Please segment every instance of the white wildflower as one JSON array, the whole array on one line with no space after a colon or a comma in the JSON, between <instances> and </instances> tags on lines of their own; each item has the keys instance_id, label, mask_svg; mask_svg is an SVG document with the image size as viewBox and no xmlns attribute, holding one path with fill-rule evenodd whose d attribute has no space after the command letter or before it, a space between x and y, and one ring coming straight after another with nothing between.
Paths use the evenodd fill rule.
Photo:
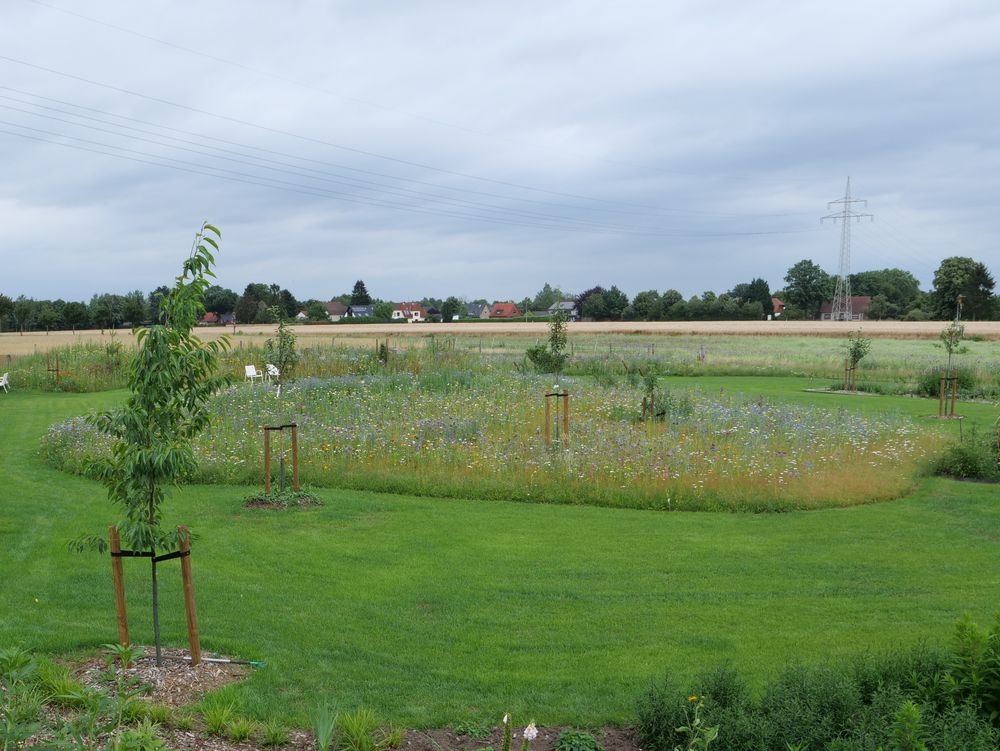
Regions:
<instances>
[{"instance_id":1,"label":"white wildflower","mask_svg":"<svg viewBox=\"0 0 1000 751\"><path fill-rule=\"evenodd\" d=\"M524 739L530 741L534 741L538 734L538 731L533 721L525 729L523 735Z\"/></svg>"}]
</instances>

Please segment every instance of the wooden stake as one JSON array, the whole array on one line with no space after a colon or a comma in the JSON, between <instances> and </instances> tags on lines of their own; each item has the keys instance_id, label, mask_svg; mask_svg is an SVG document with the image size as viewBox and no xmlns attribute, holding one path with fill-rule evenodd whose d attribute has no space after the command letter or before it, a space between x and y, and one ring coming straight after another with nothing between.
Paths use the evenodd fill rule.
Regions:
<instances>
[{"instance_id":1,"label":"wooden stake","mask_svg":"<svg viewBox=\"0 0 1000 751\"><path fill-rule=\"evenodd\" d=\"M562 394L563 406L563 431L562 440L565 445L569 446L569 393L567 392Z\"/></svg>"},{"instance_id":2,"label":"wooden stake","mask_svg":"<svg viewBox=\"0 0 1000 751\"><path fill-rule=\"evenodd\" d=\"M264 431L264 449L265 495L270 493L271 478L270 463L270 431L265 428Z\"/></svg>"},{"instance_id":3,"label":"wooden stake","mask_svg":"<svg viewBox=\"0 0 1000 751\"><path fill-rule=\"evenodd\" d=\"M546 448L549 448L551 443L551 419L549 398L545 398L544 435L544 444Z\"/></svg>"},{"instance_id":4,"label":"wooden stake","mask_svg":"<svg viewBox=\"0 0 1000 751\"><path fill-rule=\"evenodd\" d=\"M945 413L945 403L946 381L946 377L942 376L940 380L939 395L939 417L943 417Z\"/></svg>"},{"instance_id":5,"label":"wooden stake","mask_svg":"<svg viewBox=\"0 0 1000 751\"><path fill-rule=\"evenodd\" d=\"M958 378L956 375L951 378L951 403L950 414L953 418L956 413L957 386Z\"/></svg>"},{"instance_id":6,"label":"wooden stake","mask_svg":"<svg viewBox=\"0 0 1000 751\"><path fill-rule=\"evenodd\" d=\"M298 441L298 432L297 425L292 425L291 430L292 461L293 463L293 490L297 493L300 489L299 478L299 464Z\"/></svg>"},{"instance_id":7,"label":"wooden stake","mask_svg":"<svg viewBox=\"0 0 1000 751\"><path fill-rule=\"evenodd\" d=\"M192 666L200 664L201 658L200 645L190 555L190 535L187 526L179 526L177 530L181 533L180 542L180 552L187 554L180 557L181 568L187 623L188 639Z\"/></svg>"},{"instance_id":8,"label":"wooden stake","mask_svg":"<svg viewBox=\"0 0 1000 751\"><path fill-rule=\"evenodd\" d=\"M108 527L109 534L110 548L112 555L112 566L118 633L118 640L121 645L126 646L130 644L124 589L122 564L120 556L116 555L121 552L119 532L115 526Z\"/></svg>"}]
</instances>

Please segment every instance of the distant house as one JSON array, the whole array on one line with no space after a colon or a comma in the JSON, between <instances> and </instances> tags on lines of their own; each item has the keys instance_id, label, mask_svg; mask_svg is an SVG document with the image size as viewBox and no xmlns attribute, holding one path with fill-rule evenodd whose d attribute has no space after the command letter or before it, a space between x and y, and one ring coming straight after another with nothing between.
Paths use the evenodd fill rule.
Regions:
<instances>
[{"instance_id":1,"label":"distant house","mask_svg":"<svg viewBox=\"0 0 1000 751\"><path fill-rule=\"evenodd\" d=\"M338 301L333 301L335 302L324 303L323 306L327 312L328 318L334 322L341 320L347 313L349 307Z\"/></svg>"},{"instance_id":2,"label":"distant house","mask_svg":"<svg viewBox=\"0 0 1000 751\"><path fill-rule=\"evenodd\" d=\"M299 321L303 321L308 320L308 313L303 310L298 313L294 318Z\"/></svg>"},{"instance_id":3,"label":"distant house","mask_svg":"<svg viewBox=\"0 0 1000 751\"><path fill-rule=\"evenodd\" d=\"M550 306L548 310L550 316L559 311L565 312L570 321L578 321L580 317L576 302L571 300L559 301Z\"/></svg>"},{"instance_id":4,"label":"distant house","mask_svg":"<svg viewBox=\"0 0 1000 751\"><path fill-rule=\"evenodd\" d=\"M785 310L786 306L784 302L779 299L775 297L771 297L772 309L772 314L774 318L778 318Z\"/></svg>"},{"instance_id":5,"label":"distant house","mask_svg":"<svg viewBox=\"0 0 1000 751\"><path fill-rule=\"evenodd\" d=\"M395 305L392 314L392 320L405 320L409 322L422 322L427 320L428 316L427 310L421 304L409 302L410 303L399 303Z\"/></svg>"},{"instance_id":6,"label":"distant house","mask_svg":"<svg viewBox=\"0 0 1000 751\"><path fill-rule=\"evenodd\" d=\"M213 311L208 311L199 319L198 324L203 326L212 325L216 325L220 323L219 315Z\"/></svg>"},{"instance_id":7,"label":"distant house","mask_svg":"<svg viewBox=\"0 0 1000 751\"><path fill-rule=\"evenodd\" d=\"M234 325L236 321L234 313L231 312L227 313L223 313L219 319L219 323L223 325Z\"/></svg>"},{"instance_id":8,"label":"distant house","mask_svg":"<svg viewBox=\"0 0 1000 751\"><path fill-rule=\"evenodd\" d=\"M487 305L479 303L470 303L466 305L466 316L472 318L480 318L484 319L490 317L490 307Z\"/></svg>"},{"instance_id":9,"label":"distant house","mask_svg":"<svg viewBox=\"0 0 1000 751\"><path fill-rule=\"evenodd\" d=\"M508 319L523 316L522 311L513 302L496 302L490 307L489 318L495 318Z\"/></svg>"},{"instance_id":10,"label":"distant house","mask_svg":"<svg viewBox=\"0 0 1000 751\"><path fill-rule=\"evenodd\" d=\"M851 321L862 321L867 320L867 312L871 304L871 296L851 296ZM819 315L819 320L833 320L832 309L833 305L831 300L823 303L820 308Z\"/></svg>"},{"instance_id":11,"label":"distant house","mask_svg":"<svg viewBox=\"0 0 1000 751\"><path fill-rule=\"evenodd\" d=\"M353 318L369 318L374 317L374 305L352 305L347 308L346 317Z\"/></svg>"}]
</instances>

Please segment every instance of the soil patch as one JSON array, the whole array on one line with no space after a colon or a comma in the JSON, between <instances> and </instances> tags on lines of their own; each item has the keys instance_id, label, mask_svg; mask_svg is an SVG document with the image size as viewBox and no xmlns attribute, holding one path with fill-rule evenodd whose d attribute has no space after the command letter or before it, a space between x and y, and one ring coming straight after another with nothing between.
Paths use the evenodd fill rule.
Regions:
<instances>
[{"instance_id":1,"label":"soil patch","mask_svg":"<svg viewBox=\"0 0 1000 751\"><path fill-rule=\"evenodd\" d=\"M496 751L502 748L503 733L501 728L494 728L489 735L481 737L461 735L447 729L441 730L407 731L400 747L400 751L480 751L491 748ZM642 751L632 728L608 728L592 733L604 751ZM539 727L536 739L530 743L531 751L552 751L561 732L570 728L545 728ZM519 749L522 741L520 732L515 731L511 748Z\"/></svg>"}]
</instances>

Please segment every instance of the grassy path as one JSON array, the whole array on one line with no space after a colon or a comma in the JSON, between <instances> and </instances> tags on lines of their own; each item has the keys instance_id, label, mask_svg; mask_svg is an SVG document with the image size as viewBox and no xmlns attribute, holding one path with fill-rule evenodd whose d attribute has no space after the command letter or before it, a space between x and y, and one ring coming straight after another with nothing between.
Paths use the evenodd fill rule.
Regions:
<instances>
[{"instance_id":1,"label":"grassy path","mask_svg":"<svg viewBox=\"0 0 1000 751\"><path fill-rule=\"evenodd\" d=\"M685 675L726 660L762 679L789 659L819 659L949 636L954 619L966 609L984 623L1000 603L1000 508L995 487L930 479L912 496L898 502L830 511L768 515L689 514L432 499L327 490L325 507L288 513L242 510L243 487L188 487L167 499L168 523L188 523L198 535L193 556L202 631L206 647L269 663L248 682L225 691L246 711L262 717L277 714L301 725L319 702L344 710L369 705L385 718L410 726L435 726L496 717L509 710L544 724L629 722L636 693L666 668ZM100 532L115 516L98 484L43 468L35 455L38 438L50 423L120 397L14 393L0 399L0 646L15 643L54 653L88 649L115 638L108 559L68 553L64 542L82 531ZM149 643L148 572L142 561L126 562L134 638ZM183 613L178 574L164 566L164 641L184 645Z\"/></svg>"}]
</instances>

